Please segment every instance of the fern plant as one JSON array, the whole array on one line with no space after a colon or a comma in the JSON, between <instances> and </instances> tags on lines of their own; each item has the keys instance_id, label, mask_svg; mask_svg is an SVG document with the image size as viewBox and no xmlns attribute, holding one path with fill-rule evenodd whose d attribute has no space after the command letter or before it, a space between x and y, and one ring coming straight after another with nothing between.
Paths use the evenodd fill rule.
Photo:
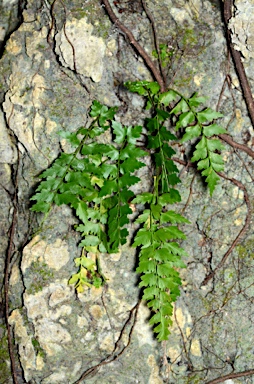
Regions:
<instances>
[{"instance_id":1,"label":"fern plant","mask_svg":"<svg viewBox=\"0 0 254 384\"><path fill-rule=\"evenodd\" d=\"M153 331L159 334L157 337L159 341L166 340L169 334L169 327L172 322L171 318L173 310L172 304L180 294L179 286L182 283L176 268L184 268L185 266L180 256L187 255L177 242L171 241L177 239L185 239L186 237L182 231L174 224L183 223L188 223L188 220L183 217L172 210L168 210L168 205L172 203L172 193L159 193L159 179L154 176L154 184L153 193L145 193L135 198L133 202L145 204L146 208L135 222L144 225L136 234L133 246L140 247L139 258L139 264L136 271L141 274L141 280L140 287L145 287L143 293L143 300L147 301L148 306L155 313L150 320L150 325L157 324Z\"/></svg>"},{"instance_id":2,"label":"fern plant","mask_svg":"<svg viewBox=\"0 0 254 384\"><path fill-rule=\"evenodd\" d=\"M75 263L79 270L68 282L74 284L78 292L83 292L85 286L93 286L98 287L102 285L104 279L99 266L99 254L104 252L113 253L118 251L118 247L126 242L128 231L124 226L129 223L128 214L132 213L128 202L134 195L129 187L141 180L131 173L145 165L137 159L147 153L135 146L136 141L140 136L142 127L138 126L133 127L124 127L113 119L117 109L103 106L95 100L92 105L90 115L93 119L89 127L81 127L76 133L60 132L60 135L70 142L74 148L74 152L70 154L62 153L52 166L40 175L43 180L39 185L35 195L30 199L38 201L30 208L34 211L48 213L53 203L57 205L66 204L73 208L81 223L74 228L83 235L80 244L83 248L81 256L75 259ZM113 137L108 144L93 141L108 130L111 131Z\"/></svg>"},{"instance_id":3,"label":"fern plant","mask_svg":"<svg viewBox=\"0 0 254 384\"><path fill-rule=\"evenodd\" d=\"M182 128L186 131L182 138L181 142L185 142L194 139L198 139L198 143L195 146L195 150L191 159L192 162L197 162L197 166L198 170L202 170L202 176L206 176L205 181L207 182L211 197L219 178L217 172L224 170L224 163L220 151L225 148L219 139L212 137L215 135L226 133L225 129L213 121L224 116L222 114L209 108L201 108L202 104L206 101L206 98L198 96L196 92L188 99L174 89L169 89L167 92L159 93L159 85L155 82L140 81L138 82L129 82L125 83L126 87L131 91L147 97L147 109L153 108L159 116L156 118L164 121L168 118L173 118L174 123L174 127L176 131Z\"/></svg>"},{"instance_id":4,"label":"fern plant","mask_svg":"<svg viewBox=\"0 0 254 384\"><path fill-rule=\"evenodd\" d=\"M99 254L118 252L120 246L126 243L128 235L129 214L131 214L130 202L138 205L139 213L135 221L140 227L133 240L133 246L139 251L139 261L137 269L141 279L140 286L143 290L143 298L152 312L151 323L159 341L166 340L170 332L169 327L172 321L173 302L179 297L181 281L178 269L186 267L181 256L188 256L178 242L187 237L177 226L190 222L170 207L180 202L181 197L176 185L180 182L178 169L172 159L175 152L169 142L178 140L168 127L167 120L177 131L180 127L185 131L181 142L194 139L198 141L191 160L197 162L197 166L206 178L211 196L219 179L217 172L223 170L223 161L219 152L223 149L221 142L213 136L226 131L213 121L223 115L208 108L202 109L201 106L205 99L195 94L189 99L172 89L160 94L159 83L145 81L128 82L124 85L132 92L136 92L146 98L146 108L151 110L151 116L145 122L145 126L124 127L115 118L116 108L109 108L96 101L92 104L90 113L91 121L89 127L81 127L76 133L60 132L60 135L70 142L74 148L72 153L62 153L52 166L41 174L42 179L32 199L36 201L32 208L33 211L48 213L52 205L66 204L73 208L80 222L75 228L81 235L82 255L74 260L78 271L69 280L69 284L75 284L76 291L80 293L87 287L99 287L106 281L100 268ZM140 158L150 155L153 166L152 183L149 190L136 196L131 188L140 181L136 173L144 164ZM136 145L142 134L146 136L146 152ZM97 139L100 135L103 139L105 143L99 143Z\"/></svg>"},{"instance_id":5,"label":"fern plant","mask_svg":"<svg viewBox=\"0 0 254 384\"><path fill-rule=\"evenodd\" d=\"M223 161L221 155L214 152L224 149L219 139L212 138L213 135L226 132L223 128L212 121L223 115L208 108L204 109L199 108L205 99L195 94L188 99L175 90L171 89L164 93L159 93L159 85L155 82L140 81L138 82L126 82L126 86L130 91L135 92L147 98L146 108L151 110L152 117L146 120L147 138L147 146L150 150L155 169L154 176L154 184L152 193L146 193L135 198L133 202L144 204L145 208L136 221L144 226L137 233L134 242L134 247L140 247L140 254L137 272L141 274L141 280L140 287L144 287L143 298L154 313L150 321L150 325L155 325L154 332L158 333L157 337L160 342L168 338L173 308L172 304L180 294L179 286L181 282L177 269L185 267L181 257L188 254L180 247L177 241L185 239L185 234L176 226L182 223L189 223L186 219L172 210L168 210L168 206L181 201L181 196L175 187L180 181L178 177L178 170L172 159L175 152L169 144L171 140L175 141L176 137L165 127L166 120L173 121L175 130L181 128L186 129L181 142L199 138L191 161L198 161L198 169L202 169L202 175L206 177L211 196L219 178L216 172L223 170Z\"/></svg>"}]
</instances>

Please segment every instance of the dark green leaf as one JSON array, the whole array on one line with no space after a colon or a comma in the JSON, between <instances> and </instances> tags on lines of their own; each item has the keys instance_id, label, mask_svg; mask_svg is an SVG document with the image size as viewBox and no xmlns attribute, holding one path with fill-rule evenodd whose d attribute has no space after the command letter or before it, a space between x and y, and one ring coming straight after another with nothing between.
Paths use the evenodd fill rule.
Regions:
<instances>
[{"instance_id":1,"label":"dark green leaf","mask_svg":"<svg viewBox=\"0 0 254 384\"><path fill-rule=\"evenodd\" d=\"M192 111L188 111L183 113L179 116L175 129L177 130L182 127L187 127L187 126L195 121L195 116L193 112Z\"/></svg>"},{"instance_id":2,"label":"dark green leaf","mask_svg":"<svg viewBox=\"0 0 254 384\"><path fill-rule=\"evenodd\" d=\"M123 190L119 191L119 199L121 203L128 203L130 199L134 196L134 194L131 190L125 189L121 189Z\"/></svg>"},{"instance_id":3,"label":"dark green leaf","mask_svg":"<svg viewBox=\"0 0 254 384\"><path fill-rule=\"evenodd\" d=\"M178 176L174 173L171 174L170 173L167 177L167 180L169 184L173 186L176 185L176 184L181 182L181 181ZM166 165L167 167L167 163L166 161Z\"/></svg>"},{"instance_id":4,"label":"dark green leaf","mask_svg":"<svg viewBox=\"0 0 254 384\"><path fill-rule=\"evenodd\" d=\"M134 185L140 181L140 179L136 176L128 174L130 173L125 173L124 175L119 178L119 184L120 188L124 188L125 187Z\"/></svg>"},{"instance_id":5,"label":"dark green leaf","mask_svg":"<svg viewBox=\"0 0 254 384\"><path fill-rule=\"evenodd\" d=\"M46 202L41 201L36 203L31 207L31 211L47 213L49 210L51 206L51 204L50 203L46 203Z\"/></svg>"},{"instance_id":6,"label":"dark green leaf","mask_svg":"<svg viewBox=\"0 0 254 384\"><path fill-rule=\"evenodd\" d=\"M142 214L141 213L135 221L135 223L145 223L148 219L150 216L150 212L149 210L145 210Z\"/></svg>"},{"instance_id":7,"label":"dark green leaf","mask_svg":"<svg viewBox=\"0 0 254 384\"><path fill-rule=\"evenodd\" d=\"M153 298L158 296L159 290L157 287L153 286L154 287L149 287L144 289L143 300L148 300L153 299Z\"/></svg>"},{"instance_id":8,"label":"dark green leaf","mask_svg":"<svg viewBox=\"0 0 254 384\"><path fill-rule=\"evenodd\" d=\"M103 163L100 167L101 172L104 179L106 179L110 176L114 178L118 175L117 174L118 170L116 165L115 164Z\"/></svg>"},{"instance_id":9,"label":"dark green leaf","mask_svg":"<svg viewBox=\"0 0 254 384\"><path fill-rule=\"evenodd\" d=\"M58 177L60 178L64 176L66 172L66 162L63 166L63 164L60 164L60 161L58 161L62 159L58 158L52 166L40 174L39 178L45 178L50 176L53 177ZM71 160L73 158L72 154L71 156Z\"/></svg>"},{"instance_id":10,"label":"dark green leaf","mask_svg":"<svg viewBox=\"0 0 254 384\"><path fill-rule=\"evenodd\" d=\"M147 273L143 275L142 274L141 279L142 281L140 282L139 287L148 286L156 286L157 281L157 277L155 273Z\"/></svg>"},{"instance_id":11,"label":"dark green leaf","mask_svg":"<svg viewBox=\"0 0 254 384\"><path fill-rule=\"evenodd\" d=\"M156 327L154 328L154 332L159 334L157 336L158 341L162 342L160 341L168 340L168 336L170 335L170 332L168 328L172 323L173 322L169 319L168 318L165 325L161 323Z\"/></svg>"},{"instance_id":12,"label":"dark green leaf","mask_svg":"<svg viewBox=\"0 0 254 384\"><path fill-rule=\"evenodd\" d=\"M84 188L79 185L74 181L75 182L62 183L60 188L59 189L61 193L67 192L71 194L76 195L81 194Z\"/></svg>"},{"instance_id":13,"label":"dark green leaf","mask_svg":"<svg viewBox=\"0 0 254 384\"><path fill-rule=\"evenodd\" d=\"M134 158L127 158L120 166L120 170L122 173L127 172L134 172L134 171L139 169L145 166L145 164L141 162Z\"/></svg>"},{"instance_id":14,"label":"dark green leaf","mask_svg":"<svg viewBox=\"0 0 254 384\"><path fill-rule=\"evenodd\" d=\"M147 153L141 149L131 144L127 144L123 150L122 148L120 155L120 159L123 160L129 158L137 158L142 157L146 155L147 155Z\"/></svg>"},{"instance_id":15,"label":"dark green leaf","mask_svg":"<svg viewBox=\"0 0 254 384\"><path fill-rule=\"evenodd\" d=\"M161 94L160 93L159 100L163 105L168 106L171 102L176 100L178 98L178 94L173 90L172 89L168 91Z\"/></svg>"},{"instance_id":16,"label":"dark green leaf","mask_svg":"<svg viewBox=\"0 0 254 384\"><path fill-rule=\"evenodd\" d=\"M81 221L85 224L87 223L87 205L84 201L80 201L77 203L76 212L77 216L79 217Z\"/></svg>"},{"instance_id":17,"label":"dark green leaf","mask_svg":"<svg viewBox=\"0 0 254 384\"><path fill-rule=\"evenodd\" d=\"M201 129L200 125L196 124L198 125L191 126L186 128L185 133L182 139L181 140L182 143L192 139L195 138L199 137L201 134Z\"/></svg>"},{"instance_id":18,"label":"dark green leaf","mask_svg":"<svg viewBox=\"0 0 254 384\"><path fill-rule=\"evenodd\" d=\"M161 214L162 208L163 207L159 204L156 205L152 204L150 205L152 213L152 214L155 220L159 220Z\"/></svg>"},{"instance_id":19,"label":"dark green leaf","mask_svg":"<svg viewBox=\"0 0 254 384\"><path fill-rule=\"evenodd\" d=\"M99 195L100 197L108 195L110 195L115 192L116 192L118 188L116 180L106 180L104 184L99 193Z\"/></svg>"},{"instance_id":20,"label":"dark green leaf","mask_svg":"<svg viewBox=\"0 0 254 384\"><path fill-rule=\"evenodd\" d=\"M48 203L51 203L53 201L55 194L55 192L51 192L48 190L43 189L41 192L35 194L30 200L37 200L38 202L41 201Z\"/></svg>"},{"instance_id":21,"label":"dark green leaf","mask_svg":"<svg viewBox=\"0 0 254 384\"><path fill-rule=\"evenodd\" d=\"M157 272L159 276L164 277L174 276L178 276L178 273L174 268L173 269L171 265L167 263L162 263L164 264L159 264L157 267Z\"/></svg>"},{"instance_id":22,"label":"dark green leaf","mask_svg":"<svg viewBox=\"0 0 254 384\"><path fill-rule=\"evenodd\" d=\"M180 247L178 243L174 242L172 242L164 244L164 248L165 247L171 252L178 255L184 256L188 256L187 252L182 248Z\"/></svg>"},{"instance_id":23,"label":"dark green leaf","mask_svg":"<svg viewBox=\"0 0 254 384\"><path fill-rule=\"evenodd\" d=\"M211 197L213 193L216 185L219 180L219 177L212 168L213 167L209 167L209 168L203 171L202 174L203 176L207 176L206 179L205 179L208 185L210 192Z\"/></svg>"},{"instance_id":24,"label":"dark green leaf","mask_svg":"<svg viewBox=\"0 0 254 384\"><path fill-rule=\"evenodd\" d=\"M148 141L147 148L150 149L156 149L160 147L161 143L160 144L160 139L158 135L154 136L150 136L152 135L148 136Z\"/></svg>"},{"instance_id":25,"label":"dark green leaf","mask_svg":"<svg viewBox=\"0 0 254 384\"><path fill-rule=\"evenodd\" d=\"M156 107L156 112L157 118L158 118L160 122L162 122L169 118L170 114L167 112L161 109L157 108Z\"/></svg>"},{"instance_id":26,"label":"dark green leaf","mask_svg":"<svg viewBox=\"0 0 254 384\"><path fill-rule=\"evenodd\" d=\"M154 95L158 93L160 89L160 87L158 83L156 82L147 82L146 87L148 89L149 89L151 94Z\"/></svg>"},{"instance_id":27,"label":"dark green leaf","mask_svg":"<svg viewBox=\"0 0 254 384\"><path fill-rule=\"evenodd\" d=\"M209 154L210 160L213 166L214 163L224 165L224 162L221 156L221 155L214 153L210 152L212 153Z\"/></svg>"},{"instance_id":28,"label":"dark green leaf","mask_svg":"<svg viewBox=\"0 0 254 384\"><path fill-rule=\"evenodd\" d=\"M174 135L165 128L167 127L162 126L159 130L159 132L161 136L162 139L166 141L175 140L177 140L176 136Z\"/></svg>"},{"instance_id":29,"label":"dark green leaf","mask_svg":"<svg viewBox=\"0 0 254 384\"><path fill-rule=\"evenodd\" d=\"M179 223L186 223L190 224L190 221L185 218L181 215L171 210L166 212L165 212L161 214L161 219L160 217L161 223L174 223L172 224Z\"/></svg>"},{"instance_id":30,"label":"dark green leaf","mask_svg":"<svg viewBox=\"0 0 254 384\"><path fill-rule=\"evenodd\" d=\"M139 126L137 125L133 127L131 126L128 127L127 130L128 143L135 145L138 138L140 138L142 131L142 126Z\"/></svg>"},{"instance_id":31,"label":"dark green leaf","mask_svg":"<svg viewBox=\"0 0 254 384\"><path fill-rule=\"evenodd\" d=\"M120 122L112 121L113 133L114 131L115 137L114 141L119 144L123 143L123 142L125 139L127 131L127 128L122 126Z\"/></svg>"},{"instance_id":32,"label":"dark green leaf","mask_svg":"<svg viewBox=\"0 0 254 384\"><path fill-rule=\"evenodd\" d=\"M176 202L180 202L181 201L181 197L178 191L172 188L173 189L170 189L169 193L165 193L160 196L159 199L159 204L163 205L164 206L168 204L172 204Z\"/></svg>"},{"instance_id":33,"label":"dark green leaf","mask_svg":"<svg viewBox=\"0 0 254 384\"><path fill-rule=\"evenodd\" d=\"M191 159L191 162L195 162L199 160L199 159L203 159L207 157L207 149L205 148L204 148L194 151L193 156Z\"/></svg>"},{"instance_id":34,"label":"dark green leaf","mask_svg":"<svg viewBox=\"0 0 254 384\"><path fill-rule=\"evenodd\" d=\"M219 150L224 150L225 148L223 144L222 144L220 140L216 139L207 139L207 146L210 152L211 151Z\"/></svg>"},{"instance_id":35,"label":"dark green leaf","mask_svg":"<svg viewBox=\"0 0 254 384\"><path fill-rule=\"evenodd\" d=\"M153 198L153 194L151 193L145 192L139 195L135 198L132 201L133 204L140 204L151 203L151 202Z\"/></svg>"},{"instance_id":36,"label":"dark green leaf","mask_svg":"<svg viewBox=\"0 0 254 384\"><path fill-rule=\"evenodd\" d=\"M135 237L134 244L133 242L133 247L136 247L141 246L145 248L149 246L152 242L152 236L151 232L148 231L144 228L143 228L139 230Z\"/></svg>"},{"instance_id":37,"label":"dark green leaf","mask_svg":"<svg viewBox=\"0 0 254 384\"><path fill-rule=\"evenodd\" d=\"M155 117L153 118L147 118L146 121L146 126L151 133L156 132L159 128L159 122L157 118Z\"/></svg>"},{"instance_id":38,"label":"dark green leaf","mask_svg":"<svg viewBox=\"0 0 254 384\"><path fill-rule=\"evenodd\" d=\"M80 159L74 158L71 163L71 167L75 170L82 171L86 169L86 161L85 161L82 159Z\"/></svg>"},{"instance_id":39,"label":"dark green leaf","mask_svg":"<svg viewBox=\"0 0 254 384\"><path fill-rule=\"evenodd\" d=\"M201 97L197 95L199 94L195 93L194 94L188 101L189 105L195 107L199 106L201 104L205 103L207 99L207 97Z\"/></svg>"},{"instance_id":40,"label":"dark green leaf","mask_svg":"<svg viewBox=\"0 0 254 384\"><path fill-rule=\"evenodd\" d=\"M75 209L79 201L79 199L76 195L69 192L63 192L65 193L57 194L55 196L54 201L57 206L58 204L58 206L63 204L70 205Z\"/></svg>"},{"instance_id":41,"label":"dark green leaf","mask_svg":"<svg viewBox=\"0 0 254 384\"><path fill-rule=\"evenodd\" d=\"M91 246L95 246L99 245L100 241L98 237L94 235L87 235L84 240L82 240L80 244L82 247Z\"/></svg>"},{"instance_id":42,"label":"dark green leaf","mask_svg":"<svg viewBox=\"0 0 254 384\"><path fill-rule=\"evenodd\" d=\"M130 92L137 93L140 95L146 96L148 93L144 86L148 84L147 83L146 81L142 82L135 82L127 81L129 82L125 82L124 85Z\"/></svg>"},{"instance_id":43,"label":"dark green leaf","mask_svg":"<svg viewBox=\"0 0 254 384\"><path fill-rule=\"evenodd\" d=\"M172 239L185 239L186 237L184 233L175 226L171 226L167 227L161 228L154 233L154 239L162 242L165 242Z\"/></svg>"},{"instance_id":44,"label":"dark green leaf","mask_svg":"<svg viewBox=\"0 0 254 384\"><path fill-rule=\"evenodd\" d=\"M195 162L201 159L205 159L207 156L207 139L203 136L199 143L196 145L196 149L193 154L193 157L191 159L192 162Z\"/></svg>"},{"instance_id":45,"label":"dark green leaf","mask_svg":"<svg viewBox=\"0 0 254 384\"><path fill-rule=\"evenodd\" d=\"M163 153L166 158L170 158L176 153L172 147L171 147L166 143L164 143L162 147L162 149ZM176 170L171 172L178 172L178 170L176 166L175 165L175 169Z\"/></svg>"},{"instance_id":46,"label":"dark green leaf","mask_svg":"<svg viewBox=\"0 0 254 384\"><path fill-rule=\"evenodd\" d=\"M189 107L185 100L182 98L177 104L170 112L170 114L174 114L176 115L180 112L187 112L189 109Z\"/></svg>"},{"instance_id":47,"label":"dark green leaf","mask_svg":"<svg viewBox=\"0 0 254 384\"><path fill-rule=\"evenodd\" d=\"M163 245L163 247L156 250L154 256L154 258L158 261L162 262L166 262L171 266L182 268L184 268L186 267L179 255L175 255L169 251L170 250L166 247L168 243Z\"/></svg>"},{"instance_id":48,"label":"dark green leaf","mask_svg":"<svg viewBox=\"0 0 254 384\"><path fill-rule=\"evenodd\" d=\"M93 188L92 187L90 180L90 175L83 171L71 171L66 174L65 179L66 181L71 183L75 183L83 187Z\"/></svg>"},{"instance_id":49,"label":"dark green leaf","mask_svg":"<svg viewBox=\"0 0 254 384\"><path fill-rule=\"evenodd\" d=\"M165 163L166 168L169 173L177 173L179 172L178 169L173 160L169 159L170 160L166 160Z\"/></svg>"},{"instance_id":50,"label":"dark green leaf","mask_svg":"<svg viewBox=\"0 0 254 384\"><path fill-rule=\"evenodd\" d=\"M206 108L206 109L197 113L197 117L200 124L201 123L210 122L221 117L223 117L223 114L220 113L215 111L210 108Z\"/></svg>"},{"instance_id":51,"label":"dark green leaf","mask_svg":"<svg viewBox=\"0 0 254 384\"><path fill-rule=\"evenodd\" d=\"M58 134L63 138L67 140L73 147L77 147L80 143L80 142L79 138L78 138L76 133L74 133L63 131L59 131Z\"/></svg>"},{"instance_id":52,"label":"dark green leaf","mask_svg":"<svg viewBox=\"0 0 254 384\"><path fill-rule=\"evenodd\" d=\"M139 273L156 272L156 264L154 260L143 260L145 261L140 261L139 264L138 268L136 268L136 272Z\"/></svg>"},{"instance_id":53,"label":"dark green leaf","mask_svg":"<svg viewBox=\"0 0 254 384\"><path fill-rule=\"evenodd\" d=\"M213 124L206 126L203 127L203 132L205 136L210 137L210 136L222 134L227 133L226 129L225 129L221 126L215 123L216 124Z\"/></svg>"},{"instance_id":54,"label":"dark green leaf","mask_svg":"<svg viewBox=\"0 0 254 384\"><path fill-rule=\"evenodd\" d=\"M170 261L171 255L174 256L173 254L169 252L169 250L165 247L164 247L157 249L154 253L154 257L157 261L162 262ZM180 256L175 256L178 257Z\"/></svg>"},{"instance_id":55,"label":"dark green leaf","mask_svg":"<svg viewBox=\"0 0 254 384\"><path fill-rule=\"evenodd\" d=\"M83 237L84 235L93 234L99 234L101 229L100 224L89 221L87 221L85 225L82 224L75 227L76 230L83 233Z\"/></svg>"},{"instance_id":56,"label":"dark green leaf","mask_svg":"<svg viewBox=\"0 0 254 384\"><path fill-rule=\"evenodd\" d=\"M92 105L91 107L90 116L93 117L99 117L99 123L102 127L104 125L107 120L112 120L117 110L117 107L109 108L104 105L101 105L98 101L94 100Z\"/></svg>"},{"instance_id":57,"label":"dark green leaf","mask_svg":"<svg viewBox=\"0 0 254 384\"><path fill-rule=\"evenodd\" d=\"M197 169L199 170L208 168L210 164L209 158L205 158L207 159L200 160L197 164Z\"/></svg>"}]
</instances>

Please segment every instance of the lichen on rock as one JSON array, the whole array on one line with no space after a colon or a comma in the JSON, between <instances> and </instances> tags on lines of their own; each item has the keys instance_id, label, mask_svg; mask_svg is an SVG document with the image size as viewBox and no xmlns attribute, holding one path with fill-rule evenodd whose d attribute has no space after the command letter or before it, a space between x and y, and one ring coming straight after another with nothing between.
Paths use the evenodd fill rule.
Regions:
<instances>
[{"instance_id":1,"label":"lichen on rock","mask_svg":"<svg viewBox=\"0 0 254 384\"><path fill-rule=\"evenodd\" d=\"M229 23L229 27L232 32L232 41L235 47L235 49L240 51L244 57L247 62L250 58L254 58L254 27L253 20L254 4L253 0L234 0L234 6L236 10L234 16L230 19Z\"/></svg>"},{"instance_id":2,"label":"lichen on rock","mask_svg":"<svg viewBox=\"0 0 254 384\"><path fill-rule=\"evenodd\" d=\"M67 20L61 31L56 34L56 52L59 56L62 65L76 71L81 75L87 77L91 77L94 82L101 82L103 71L103 59L105 54L106 48L105 42L102 38L92 35L93 26L87 22L85 18L79 20L75 19Z\"/></svg>"}]
</instances>

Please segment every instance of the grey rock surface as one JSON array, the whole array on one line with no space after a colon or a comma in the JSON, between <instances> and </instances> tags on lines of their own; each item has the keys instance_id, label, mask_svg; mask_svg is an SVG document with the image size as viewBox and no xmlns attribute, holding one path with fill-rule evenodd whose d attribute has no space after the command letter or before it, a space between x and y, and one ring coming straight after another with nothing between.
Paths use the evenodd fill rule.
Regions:
<instances>
[{"instance_id":1,"label":"grey rock surface","mask_svg":"<svg viewBox=\"0 0 254 384\"><path fill-rule=\"evenodd\" d=\"M53 207L44 225L40 227L42 215L29 212L31 198L39 181L38 174L52 163L62 151L72 150L57 133L61 129L72 133L86 124L91 103L95 99L109 106L119 105L117 117L124 125L141 124L148 115L141 97L129 93L122 85L127 80L152 80L151 75L143 62L132 49L116 25L112 25L98 0L75 0L71 2L27 0L21 25L8 39L0 64L0 91L3 99L0 124L1 251L0 262L1 280L4 275L5 258L13 210L14 186L18 184L18 212L10 277L10 311L9 322L14 332L17 359L20 363L19 382L38 384L74 384L85 371L106 359L126 345L124 353L110 363L103 365L82 382L90 384L163 384L206 383L213 379L230 373L253 369L254 353L252 335L254 330L253 301L254 236L251 227L209 284L202 286L203 279L218 265L245 223L247 211L244 192L228 178L236 179L243 184L253 206L253 158L227 145L224 154L226 179L222 179L212 198L195 169L179 165L181 180L180 190L182 199L177 208L192 222L183 228L188 238L182 244L189 256L184 258L187 268L181 271L183 283L181 296L174 307L174 321L169 340L162 344L157 342L148 323L150 313L145 304L140 304L134 325L135 307L139 300L138 277L135 272L136 254L130 244L124 245L117 254L101 256L101 266L107 279L107 287L98 289L94 288L77 295L67 281L75 271L73 259L80 256L79 237L73 227L78 221L67 206ZM169 60L167 73L168 84L188 96L195 92L209 97L208 104L214 109L220 99L219 109L225 114L222 123L234 140L254 149L253 132L234 68L227 60L227 49L221 21L221 12L217 3L210 1L148 0L147 5L155 20L159 41L167 44L173 53ZM151 25L140 2L121 2L118 5L118 15L150 55L154 49ZM252 64L251 3L236 1L237 12L230 25L238 39L236 43L245 57ZM11 383L5 349L0 347L0 366L7 375L0 378L0 384ZM191 145L181 146L177 142L174 147L180 160L185 160L192 150ZM141 190L151 184L149 166L143 171ZM254 383L254 376L232 379L230 383ZM248 65L248 73L253 88L254 70ZM233 81L221 94L226 76ZM4 9L16 6L16 1L1 4ZM6 336L4 326L0 336L3 347ZM247 35L239 34L242 24ZM131 326L135 325L130 339Z\"/></svg>"},{"instance_id":2,"label":"grey rock surface","mask_svg":"<svg viewBox=\"0 0 254 384\"><path fill-rule=\"evenodd\" d=\"M20 14L23 7L22 3L25 3L21 0L1 0L0 5L0 50L1 52L4 47L5 42L9 34L13 32L17 27L21 21L21 14Z\"/></svg>"}]
</instances>

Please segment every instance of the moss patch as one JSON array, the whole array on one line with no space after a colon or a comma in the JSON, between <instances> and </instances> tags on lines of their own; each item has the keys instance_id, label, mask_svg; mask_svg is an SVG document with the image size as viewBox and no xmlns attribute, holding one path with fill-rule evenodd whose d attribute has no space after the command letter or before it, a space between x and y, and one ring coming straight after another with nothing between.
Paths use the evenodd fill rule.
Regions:
<instances>
[{"instance_id":1,"label":"moss patch","mask_svg":"<svg viewBox=\"0 0 254 384\"><path fill-rule=\"evenodd\" d=\"M109 29L111 27L111 23L109 19L102 10L101 4L97 0L89 1L89 4L83 4L85 3L78 0L71 4L70 7L72 16L77 19L89 18L89 22L94 26L93 34L99 37L107 38ZM97 21L100 20L100 22Z\"/></svg>"},{"instance_id":2,"label":"moss patch","mask_svg":"<svg viewBox=\"0 0 254 384\"><path fill-rule=\"evenodd\" d=\"M36 355L38 355L42 357L43 358L47 357L46 356L46 355L39 342L36 338L32 338L32 344L36 353Z\"/></svg>"},{"instance_id":3,"label":"moss patch","mask_svg":"<svg viewBox=\"0 0 254 384\"><path fill-rule=\"evenodd\" d=\"M236 245L236 249L240 258L243 259L249 258L254 259L254 239L249 239L251 240L247 240L244 244L241 244L237 246Z\"/></svg>"},{"instance_id":4,"label":"moss patch","mask_svg":"<svg viewBox=\"0 0 254 384\"><path fill-rule=\"evenodd\" d=\"M8 383L8 379L10 379L11 375L10 361L8 347L7 336L5 333L0 339L0 370L1 374L0 377L0 384L4 384ZM5 328L4 326L0 326L1 328Z\"/></svg>"},{"instance_id":5,"label":"moss patch","mask_svg":"<svg viewBox=\"0 0 254 384\"><path fill-rule=\"evenodd\" d=\"M28 288L27 286L27 293L30 294L34 294L42 290L44 286L45 286L53 281L53 277L54 275L52 271L48 266L46 263L42 263L38 261L34 262L32 262L32 263L29 270L30 278L31 278L30 283Z\"/></svg>"}]
</instances>

